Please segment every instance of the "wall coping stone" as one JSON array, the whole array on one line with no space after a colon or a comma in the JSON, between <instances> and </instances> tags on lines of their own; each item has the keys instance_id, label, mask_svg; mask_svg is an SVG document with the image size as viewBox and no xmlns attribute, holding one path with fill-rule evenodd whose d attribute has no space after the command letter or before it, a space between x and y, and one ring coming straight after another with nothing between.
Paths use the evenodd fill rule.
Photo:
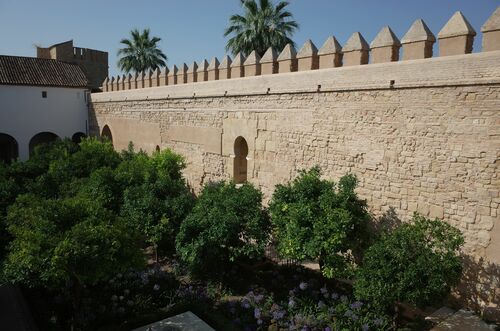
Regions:
<instances>
[{"instance_id":1,"label":"wall coping stone","mask_svg":"<svg viewBox=\"0 0 500 331\"><path fill-rule=\"evenodd\" d=\"M319 55L323 55L339 53L343 50L340 44L337 39L333 36L329 36L324 43L318 52Z\"/></svg>"},{"instance_id":2,"label":"wall coping stone","mask_svg":"<svg viewBox=\"0 0 500 331\"><path fill-rule=\"evenodd\" d=\"M484 24L481 29L481 32L490 32L500 30L500 6L498 6L494 12L488 19Z\"/></svg>"},{"instance_id":3,"label":"wall coping stone","mask_svg":"<svg viewBox=\"0 0 500 331\"><path fill-rule=\"evenodd\" d=\"M302 58L316 56L318 53L318 49L310 39L307 39L301 48L298 52L296 56L298 58Z\"/></svg>"},{"instance_id":4,"label":"wall coping stone","mask_svg":"<svg viewBox=\"0 0 500 331\"><path fill-rule=\"evenodd\" d=\"M214 70L219 69L220 64L218 59L216 58L218 57L213 57L209 64L207 68L207 70ZM228 67L230 66L226 64L227 68ZM229 58L229 62L230 64L230 60ZM226 63L228 63L227 61Z\"/></svg>"},{"instance_id":5,"label":"wall coping stone","mask_svg":"<svg viewBox=\"0 0 500 331\"><path fill-rule=\"evenodd\" d=\"M454 14L441 30L438 34L439 39L452 37L459 36L469 35L474 36L476 35L476 31L474 29L460 11L454 12Z\"/></svg>"},{"instance_id":6,"label":"wall coping stone","mask_svg":"<svg viewBox=\"0 0 500 331\"><path fill-rule=\"evenodd\" d=\"M269 63L276 62L278 55L275 49L271 47L269 47L265 54L263 56L260 60L260 63Z\"/></svg>"},{"instance_id":7,"label":"wall coping stone","mask_svg":"<svg viewBox=\"0 0 500 331\"><path fill-rule=\"evenodd\" d=\"M261 59L258 53L254 50L248 56L244 62L244 65L252 65L259 64Z\"/></svg>"},{"instance_id":8,"label":"wall coping stone","mask_svg":"<svg viewBox=\"0 0 500 331\"><path fill-rule=\"evenodd\" d=\"M356 51L364 50L368 50L371 48L370 47L360 32L354 32L343 47L342 50L343 52Z\"/></svg>"},{"instance_id":9,"label":"wall coping stone","mask_svg":"<svg viewBox=\"0 0 500 331\"><path fill-rule=\"evenodd\" d=\"M238 55L235 55L231 65L231 67L239 67L243 65L245 61L245 57L240 53L236 54Z\"/></svg>"},{"instance_id":10,"label":"wall coping stone","mask_svg":"<svg viewBox=\"0 0 500 331\"><path fill-rule=\"evenodd\" d=\"M400 47L401 45L400 41L389 26L384 26L380 31L375 38L371 43L370 46L372 49L375 48L392 46L396 46Z\"/></svg>"},{"instance_id":11,"label":"wall coping stone","mask_svg":"<svg viewBox=\"0 0 500 331\"><path fill-rule=\"evenodd\" d=\"M297 54L296 50L295 49L291 43L287 44L279 55L277 59L279 61L295 59Z\"/></svg>"},{"instance_id":12,"label":"wall coping stone","mask_svg":"<svg viewBox=\"0 0 500 331\"><path fill-rule=\"evenodd\" d=\"M412 25L404 36L401 40L402 45L403 44L421 41L431 41L435 43L436 39L434 35L422 19L417 19Z\"/></svg>"}]
</instances>

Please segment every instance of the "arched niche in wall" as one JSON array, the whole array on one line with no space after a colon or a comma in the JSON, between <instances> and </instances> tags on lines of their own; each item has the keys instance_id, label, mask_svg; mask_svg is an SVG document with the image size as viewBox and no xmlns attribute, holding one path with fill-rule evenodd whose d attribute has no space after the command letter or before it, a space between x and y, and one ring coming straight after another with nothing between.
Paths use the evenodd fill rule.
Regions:
<instances>
[{"instance_id":1,"label":"arched niche in wall","mask_svg":"<svg viewBox=\"0 0 500 331\"><path fill-rule=\"evenodd\" d=\"M102 130L101 133L101 138L107 139L113 143L113 137L110 129L108 125L105 125Z\"/></svg>"},{"instance_id":2,"label":"arched niche in wall","mask_svg":"<svg viewBox=\"0 0 500 331\"><path fill-rule=\"evenodd\" d=\"M57 135L51 132L40 132L32 137L29 143L29 151L30 155L32 155L36 147L37 146L41 144L45 144L53 142L59 138Z\"/></svg>"},{"instance_id":3,"label":"arched niche in wall","mask_svg":"<svg viewBox=\"0 0 500 331\"><path fill-rule=\"evenodd\" d=\"M156 145L155 152L159 153L161 150L159 145Z\"/></svg>"},{"instance_id":4,"label":"arched niche in wall","mask_svg":"<svg viewBox=\"0 0 500 331\"><path fill-rule=\"evenodd\" d=\"M240 136L235 139L234 145L234 171L233 176L235 184L240 184L246 182L247 180L248 164L247 160L248 152L248 145L246 141L243 137Z\"/></svg>"},{"instance_id":5,"label":"arched niche in wall","mask_svg":"<svg viewBox=\"0 0 500 331\"><path fill-rule=\"evenodd\" d=\"M79 144L83 138L86 138L86 134L85 134L81 132L76 132L78 133L73 134L72 139L73 142L77 144Z\"/></svg>"},{"instance_id":6,"label":"arched niche in wall","mask_svg":"<svg viewBox=\"0 0 500 331\"><path fill-rule=\"evenodd\" d=\"M18 145L16 139L9 135L8 134L0 133L0 162L2 162L9 163L18 158L19 154Z\"/></svg>"}]
</instances>

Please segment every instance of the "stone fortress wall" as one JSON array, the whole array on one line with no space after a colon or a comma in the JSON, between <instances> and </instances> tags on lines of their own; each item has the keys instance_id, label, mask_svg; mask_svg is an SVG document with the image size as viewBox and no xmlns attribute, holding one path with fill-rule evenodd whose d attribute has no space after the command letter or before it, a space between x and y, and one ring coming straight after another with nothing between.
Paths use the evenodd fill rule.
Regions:
<instances>
[{"instance_id":1,"label":"stone fortress wall","mask_svg":"<svg viewBox=\"0 0 500 331\"><path fill-rule=\"evenodd\" d=\"M261 188L268 200L276 184L295 178L298 170L320 165L326 178L337 179L347 173L357 174L359 181L358 193L367 200L372 212L379 217L391 207L405 221L416 211L428 216L442 218L462 230L466 238L467 270L458 296L472 307L499 318L500 282L500 181L498 169L500 149L500 6L482 27L483 39L482 51L471 54L475 31L458 11L439 33L439 57L432 57L432 45L437 40L422 20L417 20L400 42L390 28L384 27L370 45L356 32L343 47L331 36L318 51L310 40L297 52L289 45L279 54L271 49L261 58L254 52L245 59L240 54L232 60L226 55L221 63L215 58L210 62L152 72L107 79L103 86L104 93L93 93L90 112L91 133L111 136L116 149L126 148L129 141L147 151L169 147L185 156L188 163L185 176L196 191L208 181L229 178L246 179ZM398 59L402 44L402 60Z\"/></svg>"}]
</instances>

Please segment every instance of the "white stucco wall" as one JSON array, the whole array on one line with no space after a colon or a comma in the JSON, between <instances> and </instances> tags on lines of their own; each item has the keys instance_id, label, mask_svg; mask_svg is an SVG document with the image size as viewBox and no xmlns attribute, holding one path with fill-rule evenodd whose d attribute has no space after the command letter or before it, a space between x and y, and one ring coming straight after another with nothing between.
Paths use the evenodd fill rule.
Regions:
<instances>
[{"instance_id":1,"label":"white stucco wall","mask_svg":"<svg viewBox=\"0 0 500 331\"><path fill-rule=\"evenodd\" d=\"M19 149L19 159L26 160L29 156L29 143L32 137L41 132L52 132L61 138L66 137L71 138L73 134L80 132L88 134L88 109L85 94L86 89L82 88L43 87L35 86L22 86L0 85L0 133L8 134L16 139ZM47 98L42 98L42 91L47 91Z\"/></svg>"}]
</instances>

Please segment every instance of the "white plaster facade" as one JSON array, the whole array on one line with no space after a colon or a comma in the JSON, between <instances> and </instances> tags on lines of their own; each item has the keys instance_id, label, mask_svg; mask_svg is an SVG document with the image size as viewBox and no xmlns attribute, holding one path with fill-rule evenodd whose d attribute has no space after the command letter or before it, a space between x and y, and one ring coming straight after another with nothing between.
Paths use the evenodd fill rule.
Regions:
<instances>
[{"instance_id":1,"label":"white plaster facade","mask_svg":"<svg viewBox=\"0 0 500 331\"><path fill-rule=\"evenodd\" d=\"M88 121L87 90L83 88L49 87L37 86L0 85L0 134L6 134L12 136L17 142L19 159L24 160L29 159L29 144L31 139L40 132L51 132L60 138L71 137L76 133L88 134ZM46 98L42 97L43 92L46 92Z\"/></svg>"}]
</instances>

